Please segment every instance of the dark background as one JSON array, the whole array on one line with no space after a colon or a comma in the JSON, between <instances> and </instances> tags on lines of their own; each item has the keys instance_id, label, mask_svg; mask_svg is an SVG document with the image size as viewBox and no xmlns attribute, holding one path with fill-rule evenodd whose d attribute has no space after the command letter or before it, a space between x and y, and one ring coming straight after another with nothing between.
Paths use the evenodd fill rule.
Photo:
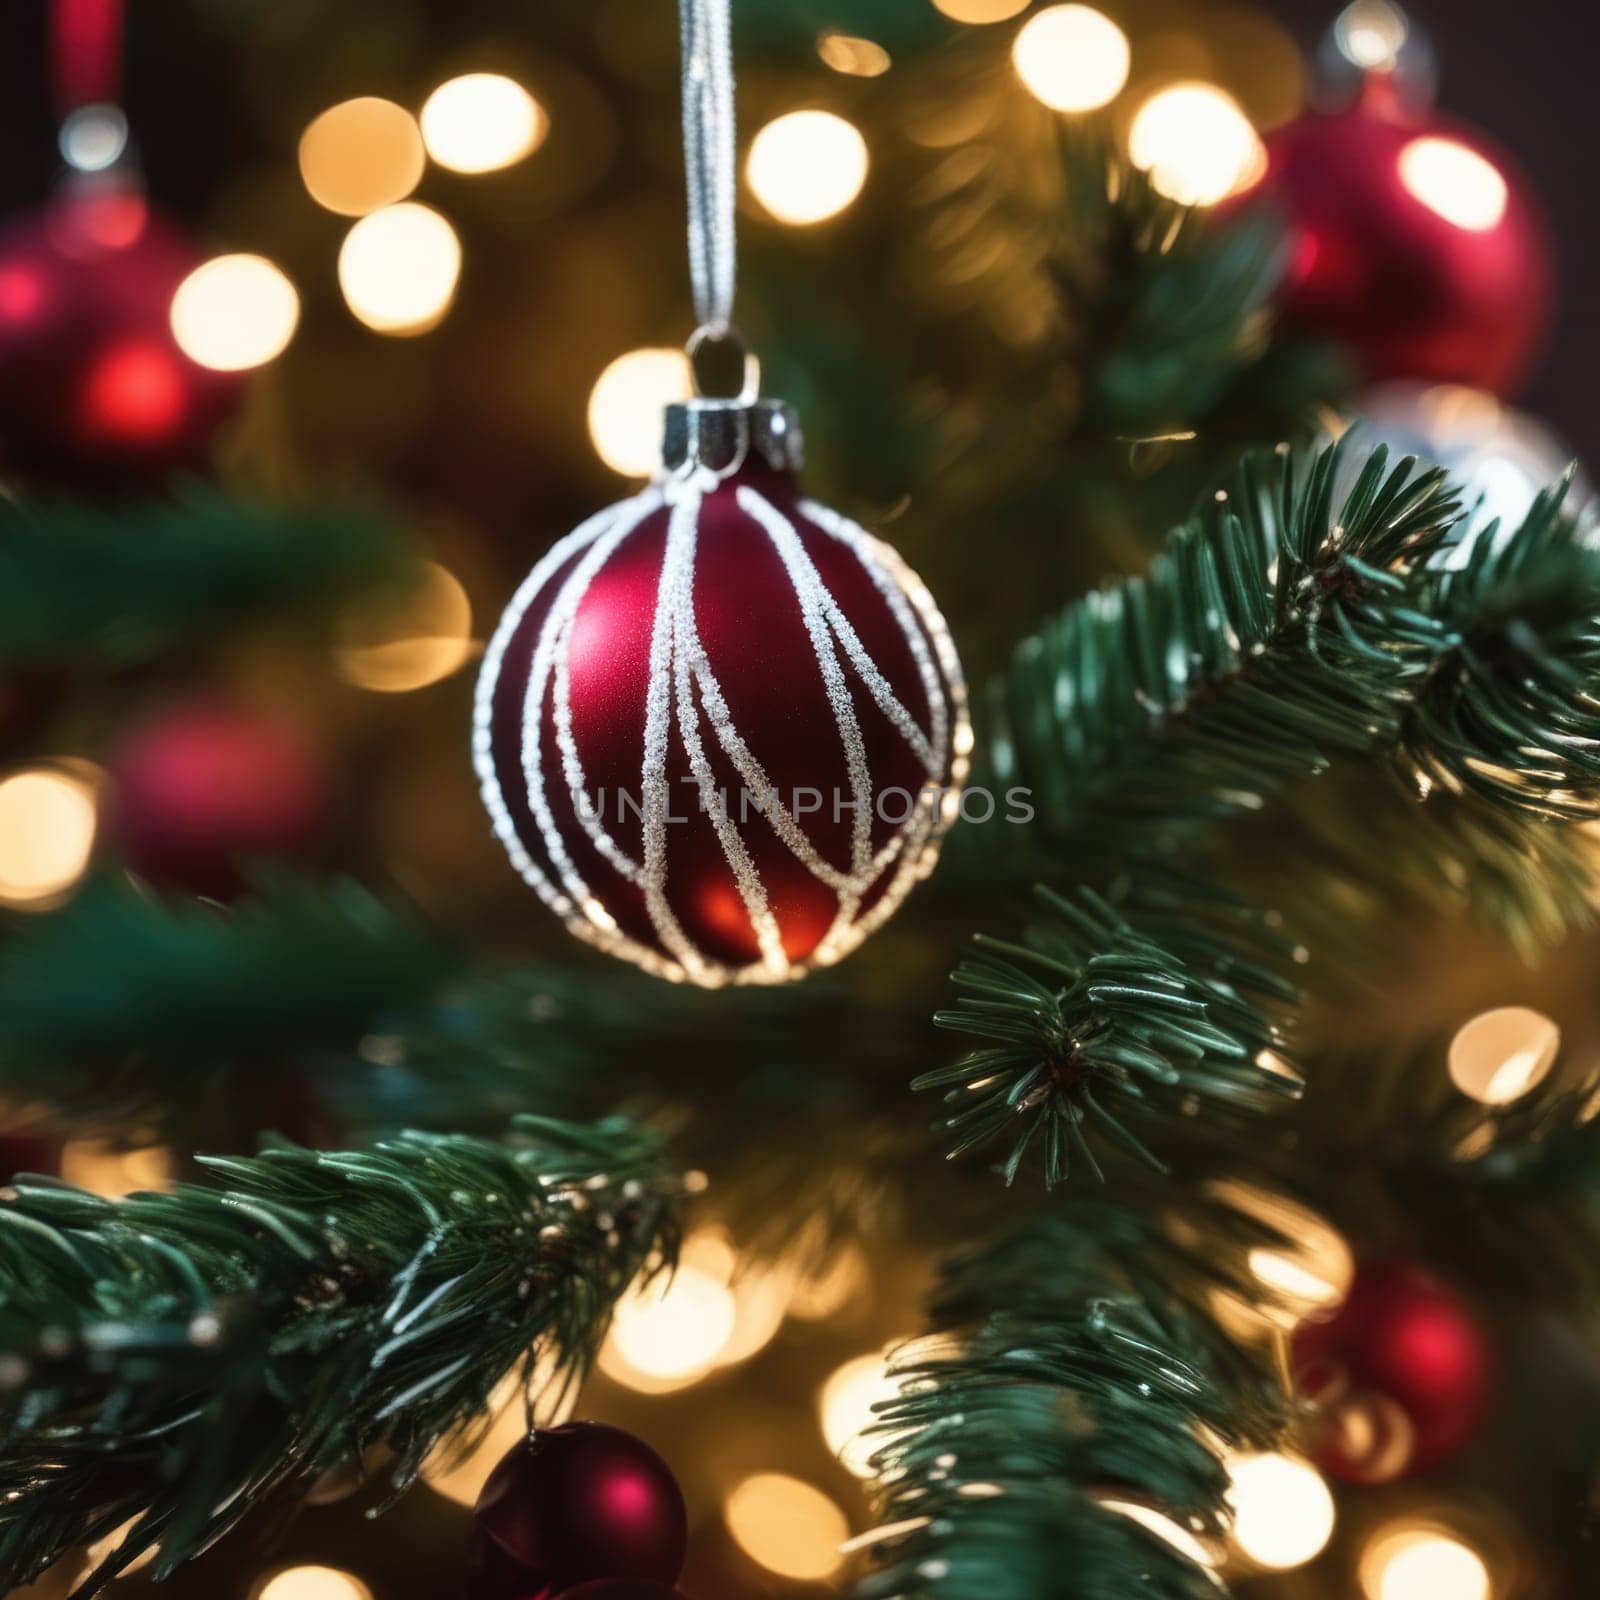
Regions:
<instances>
[{"instance_id":1,"label":"dark background","mask_svg":"<svg viewBox=\"0 0 1600 1600\"><path fill-rule=\"evenodd\" d=\"M1555 329L1522 403L1558 427L1592 467L1600 459L1600 407L1594 403L1594 364L1600 348L1600 304L1589 286L1600 279L1600 226L1594 154L1600 131L1592 46L1595 34L1592 8L1567 0L1413 0L1409 13L1430 32L1438 60L1441 108L1484 128L1521 162L1549 206L1556 238L1561 290ZM203 216L210 196L242 159L275 153L240 146L234 73L218 71L219 34L248 39L252 5L240 0L185 4L177 0L145 0L129 6L128 106L160 199L175 210ZM38 198L58 168L44 62L45 0L4 0L0 5L0 215ZM498 3L480 6L361 6L373 27L413 36L420 25L447 46L463 11L478 13L501 33L513 25L519 6ZM1308 51L1339 8L1325 0L1266 0L1263 8L1288 24ZM318 56L317 7L300 0L278 0L306 18L307 78L327 69ZM523 0L532 30L548 0ZM304 86L284 85L285 99L299 101ZM346 0L327 0L329 17L342 14ZM669 0L630 0L626 10ZM207 136L220 127L233 130L230 139ZM237 64L241 83L250 64Z\"/></svg>"}]
</instances>

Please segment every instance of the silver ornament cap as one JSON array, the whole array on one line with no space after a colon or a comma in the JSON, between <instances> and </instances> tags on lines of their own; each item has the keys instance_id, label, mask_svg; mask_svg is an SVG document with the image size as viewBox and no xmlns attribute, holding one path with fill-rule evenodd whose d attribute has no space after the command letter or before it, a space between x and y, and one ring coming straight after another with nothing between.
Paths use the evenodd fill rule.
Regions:
<instances>
[{"instance_id":1,"label":"silver ornament cap","mask_svg":"<svg viewBox=\"0 0 1600 1600\"><path fill-rule=\"evenodd\" d=\"M785 401L774 399L696 398L667 406L662 459L669 475L703 467L723 477L749 464L786 472L800 471L804 461L803 435L797 415Z\"/></svg>"}]
</instances>

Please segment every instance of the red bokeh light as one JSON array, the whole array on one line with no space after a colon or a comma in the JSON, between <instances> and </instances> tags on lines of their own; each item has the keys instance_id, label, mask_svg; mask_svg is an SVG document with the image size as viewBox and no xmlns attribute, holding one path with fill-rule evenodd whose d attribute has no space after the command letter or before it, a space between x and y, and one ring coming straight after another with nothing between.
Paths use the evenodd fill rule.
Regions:
<instances>
[{"instance_id":1,"label":"red bokeh light","mask_svg":"<svg viewBox=\"0 0 1600 1600\"><path fill-rule=\"evenodd\" d=\"M125 444L158 444L182 427L188 406L188 384L174 354L153 341L134 339L110 345L96 357L85 376L82 398L82 421L86 434Z\"/></svg>"}]
</instances>

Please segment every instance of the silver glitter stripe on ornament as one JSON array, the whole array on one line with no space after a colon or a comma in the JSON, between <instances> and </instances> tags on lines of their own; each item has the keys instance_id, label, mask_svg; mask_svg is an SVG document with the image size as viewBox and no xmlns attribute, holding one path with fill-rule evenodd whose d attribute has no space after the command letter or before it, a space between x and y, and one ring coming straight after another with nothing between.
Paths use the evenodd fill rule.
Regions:
<instances>
[{"instance_id":1,"label":"silver glitter stripe on ornament","mask_svg":"<svg viewBox=\"0 0 1600 1600\"><path fill-rule=\"evenodd\" d=\"M835 868L816 851L810 840L781 800L765 769L735 728L722 690L702 646L691 607L679 625L679 639L692 664L695 682L722 749L734 766L749 794L771 796L765 817L783 843L812 876L840 894L852 893L856 879L851 871ZM874 859L874 872L899 852L902 840L897 835Z\"/></svg>"},{"instance_id":2,"label":"silver glitter stripe on ornament","mask_svg":"<svg viewBox=\"0 0 1600 1600\"><path fill-rule=\"evenodd\" d=\"M700 738L699 719L691 679L694 663L705 660L698 638L687 638L695 629L692 581L700 499L696 494L689 543L687 582L677 578L670 591L674 628L673 670L680 730L701 798L734 875L737 888L756 935L763 962L775 975L781 975L787 965L778 924L769 907L765 888L740 834L728 814L725 793L716 782Z\"/></svg>"},{"instance_id":3,"label":"silver glitter stripe on ornament","mask_svg":"<svg viewBox=\"0 0 1600 1600\"><path fill-rule=\"evenodd\" d=\"M886 568L882 554L888 547L854 523L816 501L802 500L799 508L808 521L850 549L891 610L905 637L911 642L913 656L931 711L932 720L925 765L937 761L932 752L943 750L950 731L948 713L937 667L922 632L913 619L913 604L907 600L908 584L894 582ZM965 688L959 663L952 646L942 660L948 682L964 696ZM905 577L910 571L895 557ZM925 587L922 596L931 603ZM920 588L920 580L911 580Z\"/></svg>"},{"instance_id":4,"label":"silver glitter stripe on ornament","mask_svg":"<svg viewBox=\"0 0 1600 1600\"><path fill-rule=\"evenodd\" d=\"M860 894L870 885L870 878L861 882L871 867L870 835L872 791L860 727L829 628L820 577L806 555L794 525L762 496L746 487L737 491L739 507L765 529L792 583L844 750L853 804L851 823L851 889ZM758 805L770 798L757 793Z\"/></svg>"},{"instance_id":5,"label":"silver glitter stripe on ornament","mask_svg":"<svg viewBox=\"0 0 1600 1600\"><path fill-rule=\"evenodd\" d=\"M630 530L661 504L661 491L653 485L632 498L601 510L559 541L534 566L511 600L488 646L476 688L474 707L473 758L481 794L494 830L518 874L562 920L573 935L605 952L628 960L656 976L679 982L686 976L677 964L663 960L658 953L622 934L599 901L585 892L576 903L547 877L522 844L494 768L492 724L493 704L506 652L535 598L573 556L615 530L625 518ZM549 833L541 826L541 836L548 846Z\"/></svg>"},{"instance_id":6,"label":"silver glitter stripe on ornament","mask_svg":"<svg viewBox=\"0 0 1600 1600\"><path fill-rule=\"evenodd\" d=\"M565 917L573 910L569 901L551 884L517 838L513 817L507 807L493 763L492 707L505 655L531 604L554 573L576 553L602 535L633 503L623 502L600 511L554 545L534 566L508 605L488 645L475 689L472 746L475 771L480 781L480 792L495 830L520 876L557 912Z\"/></svg>"},{"instance_id":7,"label":"silver glitter stripe on ornament","mask_svg":"<svg viewBox=\"0 0 1600 1600\"><path fill-rule=\"evenodd\" d=\"M913 717L899 701L862 645L852 626L822 582L791 525L787 523L796 559L802 563L801 575L808 588L815 589L823 618L851 661L874 700L911 746L929 775L937 777L938 761L934 754L935 742L923 733ZM747 510L753 510L751 502L761 500L751 489L740 489L740 503ZM903 632L905 628L905 618L897 618ZM777 516L775 509L767 505L767 512Z\"/></svg>"},{"instance_id":8,"label":"silver glitter stripe on ornament","mask_svg":"<svg viewBox=\"0 0 1600 1600\"><path fill-rule=\"evenodd\" d=\"M671 512L653 622L649 660L641 786L642 795L643 865L638 878L652 923L664 943L697 982L710 963L685 935L666 901L667 820L670 814L670 790L666 775L673 707L672 667L677 594L687 581L691 585L700 496L692 486L677 496Z\"/></svg>"},{"instance_id":9,"label":"silver glitter stripe on ornament","mask_svg":"<svg viewBox=\"0 0 1600 1600\"><path fill-rule=\"evenodd\" d=\"M568 893L610 922L610 916L581 877L566 850L545 795L542 759L542 716L544 697L553 668L557 679L555 702L557 741L569 790L585 830L598 850L625 876L637 879L640 870L602 827L590 800L570 721L570 701L563 698L572 628L579 607L596 573L630 534L662 504L661 492L653 486L625 504L615 522L601 533L567 579L548 618L541 629L524 705L522 757L530 807Z\"/></svg>"}]
</instances>

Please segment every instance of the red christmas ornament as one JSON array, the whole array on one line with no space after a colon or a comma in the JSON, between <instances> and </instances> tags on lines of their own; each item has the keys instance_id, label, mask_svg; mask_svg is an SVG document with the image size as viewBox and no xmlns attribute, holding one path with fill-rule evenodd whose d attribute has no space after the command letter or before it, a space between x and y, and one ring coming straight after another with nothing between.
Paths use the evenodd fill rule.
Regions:
<instances>
[{"instance_id":1,"label":"red christmas ornament","mask_svg":"<svg viewBox=\"0 0 1600 1600\"><path fill-rule=\"evenodd\" d=\"M1329 1321L1303 1324L1294 1341L1297 1387L1320 1404L1330 1426L1318 1459L1335 1475L1357 1482L1384 1480L1439 1465L1464 1445L1482 1417L1488 1398L1493 1359L1489 1337L1474 1309L1458 1293L1416 1264L1390 1261L1362 1265L1342 1306Z\"/></svg>"},{"instance_id":2,"label":"red christmas ornament","mask_svg":"<svg viewBox=\"0 0 1600 1600\"><path fill-rule=\"evenodd\" d=\"M1268 171L1246 200L1260 196L1276 208L1289 224L1291 257L1282 293L1286 319L1312 334L1350 350L1367 380L1399 378L1468 384L1503 395L1516 388L1536 352L1552 309L1553 271L1547 224L1531 185L1507 155L1472 128L1413 115L1383 78L1372 78L1354 106L1335 113L1309 113L1267 137Z\"/></svg>"},{"instance_id":3,"label":"red christmas ornament","mask_svg":"<svg viewBox=\"0 0 1600 1600\"><path fill-rule=\"evenodd\" d=\"M240 390L240 377L201 368L180 350L169 324L173 294L201 257L177 229L152 215L142 194L123 185L89 185L77 181L37 212L0 230L0 465L30 477L114 486L145 483L205 464L216 428L229 412Z\"/></svg>"},{"instance_id":4,"label":"red christmas ornament","mask_svg":"<svg viewBox=\"0 0 1600 1600\"><path fill-rule=\"evenodd\" d=\"M781 403L698 400L668 413L668 476L583 525L540 561L513 601L487 651L477 696L474 753L486 803L515 866L576 934L663 976L702 983L775 982L842 958L882 922L933 863L971 748L960 667L945 625L926 590L889 547L799 493L799 426Z\"/></svg>"},{"instance_id":5,"label":"red christmas ornament","mask_svg":"<svg viewBox=\"0 0 1600 1600\"><path fill-rule=\"evenodd\" d=\"M643 1442L618 1428L584 1421L537 1432L529 1443L517 1446L495 1467L477 1501L470 1577L473 1600L511 1600L564 1593L579 1584L604 1580L656 1586L666 1595L681 1570L687 1546L687 1515L681 1491L665 1462Z\"/></svg>"},{"instance_id":6,"label":"red christmas ornament","mask_svg":"<svg viewBox=\"0 0 1600 1600\"><path fill-rule=\"evenodd\" d=\"M330 814L330 782L320 759L297 729L273 716L223 703L200 701L172 707L133 733L110 763L117 798L111 827L128 868L159 886L219 897L233 895L242 885L241 868L255 857L304 858L313 852Z\"/></svg>"}]
</instances>

